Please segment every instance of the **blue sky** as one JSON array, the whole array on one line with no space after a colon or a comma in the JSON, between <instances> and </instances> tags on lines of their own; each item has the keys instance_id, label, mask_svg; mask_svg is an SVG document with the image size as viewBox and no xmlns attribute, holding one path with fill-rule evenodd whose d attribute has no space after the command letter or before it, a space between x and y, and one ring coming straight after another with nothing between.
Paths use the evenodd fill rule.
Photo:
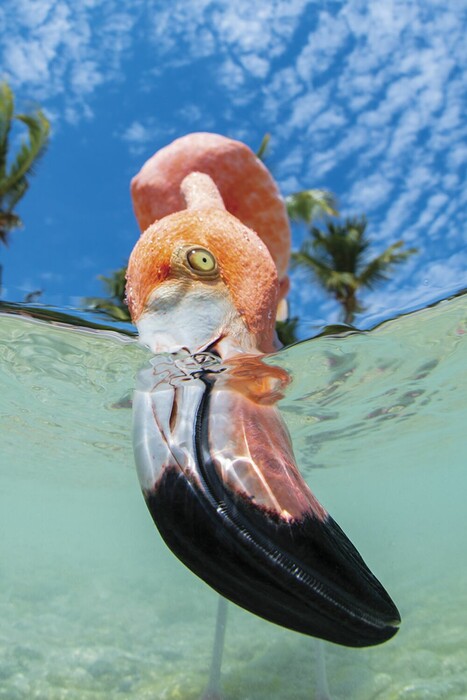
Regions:
<instances>
[{"instance_id":1,"label":"blue sky","mask_svg":"<svg viewBox=\"0 0 467 700\"><path fill-rule=\"evenodd\" d=\"M77 305L83 297L102 293L97 277L125 264L138 234L129 196L129 180L153 152L180 135L193 131L213 131L246 141L255 151L265 131L272 134L268 163L284 194L310 187L328 188L337 195L342 215L367 213L375 253L400 238L421 252L399 268L391 282L364 297L367 310L358 322L365 325L446 296L467 285L466 200L467 126L466 122L467 10L466 0L364 0L322 1L296 0L132 0L3 0L0 10L1 72L16 92L18 110L41 104L53 122L52 142L19 209L26 228L12 234L9 250L0 250L4 271L4 298L20 301L29 290L44 289L42 302L53 305ZM337 317L337 306L298 273L293 278L292 311L305 318L304 334ZM296 227L293 246L298 246L305 232Z\"/></svg>"}]
</instances>

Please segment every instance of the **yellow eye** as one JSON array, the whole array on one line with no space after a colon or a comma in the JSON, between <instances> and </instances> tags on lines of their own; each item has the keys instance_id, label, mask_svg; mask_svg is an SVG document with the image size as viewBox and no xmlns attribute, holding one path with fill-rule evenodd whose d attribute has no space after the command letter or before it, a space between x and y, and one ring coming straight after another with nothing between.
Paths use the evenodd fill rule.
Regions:
<instances>
[{"instance_id":1,"label":"yellow eye","mask_svg":"<svg viewBox=\"0 0 467 700\"><path fill-rule=\"evenodd\" d=\"M203 248L192 248L187 253L187 260L190 267L196 272L200 274L211 274L217 271L217 263L215 257L207 250Z\"/></svg>"}]
</instances>

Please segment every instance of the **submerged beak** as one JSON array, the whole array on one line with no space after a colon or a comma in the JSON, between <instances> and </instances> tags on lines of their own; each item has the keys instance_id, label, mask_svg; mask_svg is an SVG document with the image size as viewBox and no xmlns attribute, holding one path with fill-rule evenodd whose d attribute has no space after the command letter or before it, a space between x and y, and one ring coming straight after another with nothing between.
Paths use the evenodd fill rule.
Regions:
<instances>
[{"instance_id":1,"label":"submerged beak","mask_svg":"<svg viewBox=\"0 0 467 700\"><path fill-rule=\"evenodd\" d=\"M298 470L287 430L275 405L289 380L285 370L264 364L258 356L243 355L225 362L219 357L226 339L197 355L167 354L153 357L150 368L140 373L134 401L134 448L139 477L148 508L159 531L171 550L194 572L222 595L265 619L291 629L340 644L357 647L378 644L394 636L400 619L396 606L341 529L314 497Z\"/></svg>"}]
</instances>

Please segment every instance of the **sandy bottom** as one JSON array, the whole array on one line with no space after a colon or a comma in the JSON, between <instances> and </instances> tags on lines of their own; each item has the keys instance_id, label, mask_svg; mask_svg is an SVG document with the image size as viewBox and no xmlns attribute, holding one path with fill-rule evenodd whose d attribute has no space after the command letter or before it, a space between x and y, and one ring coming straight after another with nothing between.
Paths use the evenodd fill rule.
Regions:
<instances>
[{"instance_id":1,"label":"sandy bottom","mask_svg":"<svg viewBox=\"0 0 467 700\"><path fill-rule=\"evenodd\" d=\"M158 587L144 580L120 582L98 577L91 581L77 575L46 580L46 571L35 570L33 581L7 586L0 598L0 699L5 700L97 700L102 698L180 700L194 700L199 697L206 682L217 597L174 562L169 561L170 587ZM369 650L350 650L326 644L325 649L329 684L332 700L441 700L461 700L467 698L467 583L466 579L448 583L441 591L439 583L405 592L403 626L395 639L381 647ZM312 640L265 623L230 605L223 670L223 687L226 700L264 700L272 698L298 700L315 698L315 648Z\"/></svg>"}]
</instances>

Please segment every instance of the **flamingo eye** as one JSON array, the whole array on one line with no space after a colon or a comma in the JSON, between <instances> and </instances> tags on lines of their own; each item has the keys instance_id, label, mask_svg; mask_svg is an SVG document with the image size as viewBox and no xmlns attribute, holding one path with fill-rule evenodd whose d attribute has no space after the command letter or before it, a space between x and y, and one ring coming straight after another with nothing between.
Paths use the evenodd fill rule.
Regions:
<instances>
[{"instance_id":1,"label":"flamingo eye","mask_svg":"<svg viewBox=\"0 0 467 700\"><path fill-rule=\"evenodd\" d=\"M193 270L199 274L211 274L217 271L217 263L215 257L207 250L203 248L192 248L187 253L187 261L190 267Z\"/></svg>"}]
</instances>

